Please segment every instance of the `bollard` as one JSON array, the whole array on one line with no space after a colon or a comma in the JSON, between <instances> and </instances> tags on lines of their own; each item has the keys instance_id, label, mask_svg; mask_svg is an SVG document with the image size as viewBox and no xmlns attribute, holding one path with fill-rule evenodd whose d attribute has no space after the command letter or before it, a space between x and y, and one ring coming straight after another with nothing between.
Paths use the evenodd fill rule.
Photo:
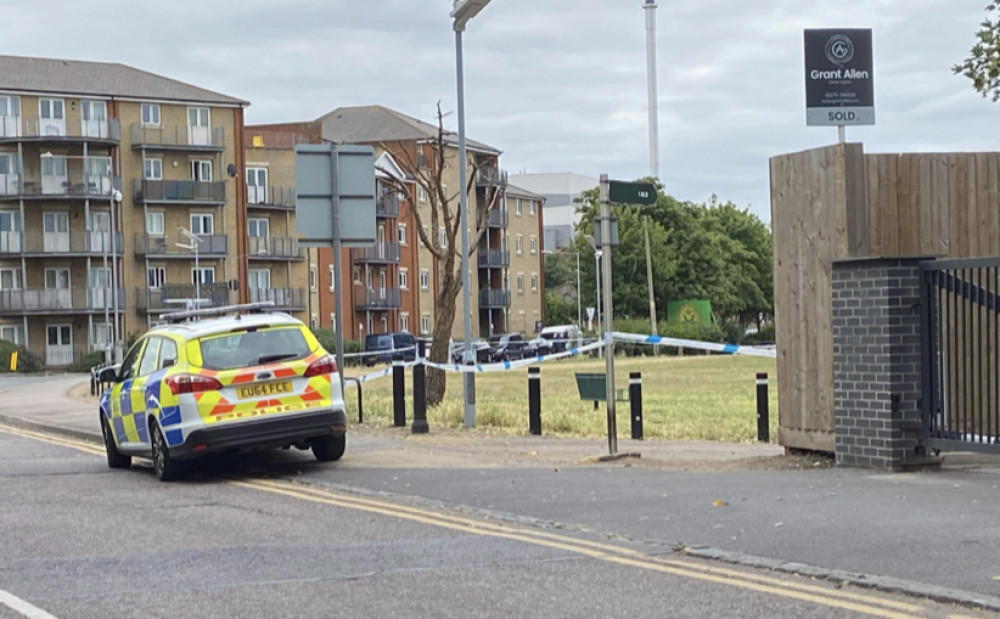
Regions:
<instances>
[{"instance_id":1,"label":"bollard","mask_svg":"<svg viewBox=\"0 0 1000 619\"><path fill-rule=\"evenodd\" d=\"M540 394L540 367L528 367L528 374L529 419L529 432L533 435L541 435L541 417Z\"/></svg>"},{"instance_id":2,"label":"bollard","mask_svg":"<svg viewBox=\"0 0 1000 619\"><path fill-rule=\"evenodd\" d=\"M631 424L632 440L643 440L642 415L642 392L641 373L637 372L630 372L629 377L629 393L631 420Z\"/></svg>"},{"instance_id":3,"label":"bollard","mask_svg":"<svg viewBox=\"0 0 1000 619\"><path fill-rule=\"evenodd\" d=\"M429 433L429 427L426 416L426 392L425 367L422 363L413 366L413 386L414 408L414 418L411 427L411 433L416 434Z\"/></svg>"},{"instance_id":4,"label":"bollard","mask_svg":"<svg viewBox=\"0 0 1000 619\"><path fill-rule=\"evenodd\" d=\"M396 362L393 366L392 372L393 378L393 393L394 427L405 427L405 380L404 367L402 363Z\"/></svg>"},{"instance_id":5,"label":"bollard","mask_svg":"<svg viewBox=\"0 0 1000 619\"><path fill-rule=\"evenodd\" d=\"M757 429L758 441L763 442L769 442L769 413L768 408L769 404L768 393L768 377L767 373L756 373L757 409Z\"/></svg>"}]
</instances>

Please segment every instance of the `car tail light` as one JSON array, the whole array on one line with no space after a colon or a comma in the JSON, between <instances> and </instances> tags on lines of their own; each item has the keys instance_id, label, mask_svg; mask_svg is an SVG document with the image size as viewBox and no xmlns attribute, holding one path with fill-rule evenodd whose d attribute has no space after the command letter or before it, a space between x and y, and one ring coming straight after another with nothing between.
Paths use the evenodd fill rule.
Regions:
<instances>
[{"instance_id":1,"label":"car tail light","mask_svg":"<svg viewBox=\"0 0 1000 619\"><path fill-rule=\"evenodd\" d=\"M336 358L332 355L328 354L309 365L304 374L305 378L322 375L336 373L337 371Z\"/></svg>"},{"instance_id":2,"label":"car tail light","mask_svg":"<svg viewBox=\"0 0 1000 619\"><path fill-rule=\"evenodd\" d=\"M173 394L178 395L186 393L195 393L222 389L222 385L217 379L210 377L191 374L180 374L168 377L165 381Z\"/></svg>"}]
</instances>

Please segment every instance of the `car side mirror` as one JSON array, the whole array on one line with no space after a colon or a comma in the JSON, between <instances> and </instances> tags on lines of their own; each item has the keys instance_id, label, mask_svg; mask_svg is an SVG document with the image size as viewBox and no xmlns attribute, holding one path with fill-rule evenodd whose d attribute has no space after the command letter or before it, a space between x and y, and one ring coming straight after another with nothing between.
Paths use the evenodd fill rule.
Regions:
<instances>
[{"instance_id":1,"label":"car side mirror","mask_svg":"<svg viewBox=\"0 0 1000 619\"><path fill-rule=\"evenodd\" d=\"M98 375L98 380L103 383L114 383L118 382L118 375L116 367L109 367L100 371Z\"/></svg>"}]
</instances>

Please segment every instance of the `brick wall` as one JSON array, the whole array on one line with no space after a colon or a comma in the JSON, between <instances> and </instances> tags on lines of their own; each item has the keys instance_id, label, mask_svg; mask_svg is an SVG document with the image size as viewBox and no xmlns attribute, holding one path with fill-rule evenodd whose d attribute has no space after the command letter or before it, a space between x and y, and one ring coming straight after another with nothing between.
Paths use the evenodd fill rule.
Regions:
<instances>
[{"instance_id":1,"label":"brick wall","mask_svg":"<svg viewBox=\"0 0 1000 619\"><path fill-rule=\"evenodd\" d=\"M833 347L835 446L837 465L867 467L896 470L915 458L920 429L921 361L919 265L920 257L836 261L833 266Z\"/></svg>"}]
</instances>

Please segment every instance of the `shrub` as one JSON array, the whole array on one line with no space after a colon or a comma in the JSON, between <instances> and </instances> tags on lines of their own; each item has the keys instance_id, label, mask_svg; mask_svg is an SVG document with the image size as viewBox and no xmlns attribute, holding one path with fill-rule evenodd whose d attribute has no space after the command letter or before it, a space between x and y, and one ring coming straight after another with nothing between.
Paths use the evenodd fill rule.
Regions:
<instances>
[{"instance_id":1,"label":"shrub","mask_svg":"<svg viewBox=\"0 0 1000 619\"><path fill-rule=\"evenodd\" d=\"M336 349L336 337L332 329L325 328L312 330L314 335L322 346L330 353L335 353ZM349 354L361 352L361 344L359 341L344 339L344 354ZM357 365L360 363L359 358L355 357L345 359L345 365Z\"/></svg>"},{"instance_id":2,"label":"shrub","mask_svg":"<svg viewBox=\"0 0 1000 619\"><path fill-rule=\"evenodd\" d=\"M744 338L743 343L748 344L762 344L764 343L771 344L775 343L775 325L772 323L765 326L755 333L748 334Z\"/></svg>"},{"instance_id":3,"label":"shrub","mask_svg":"<svg viewBox=\"0 0 1000 619\"><path fill-rule=\"evenodd\" d=\"M44 361L38 356L23 347L8 341L0 340L0 373L9 373L9 361L11 354L16 350L18 355L17 373L36 373L44 371Z\"/></svg>"},{"instance_id":4,"label":"shrub","mask_svg":"<svg viewBox=\"0 0 1000 619\"><path fill-rule=\"evenodd\" d=\"M91 368L102 364L104 359L104 354L100 351L95 351L88 353L68 367L70 372L89 372Z\"/></svg>"}]
</instances>

